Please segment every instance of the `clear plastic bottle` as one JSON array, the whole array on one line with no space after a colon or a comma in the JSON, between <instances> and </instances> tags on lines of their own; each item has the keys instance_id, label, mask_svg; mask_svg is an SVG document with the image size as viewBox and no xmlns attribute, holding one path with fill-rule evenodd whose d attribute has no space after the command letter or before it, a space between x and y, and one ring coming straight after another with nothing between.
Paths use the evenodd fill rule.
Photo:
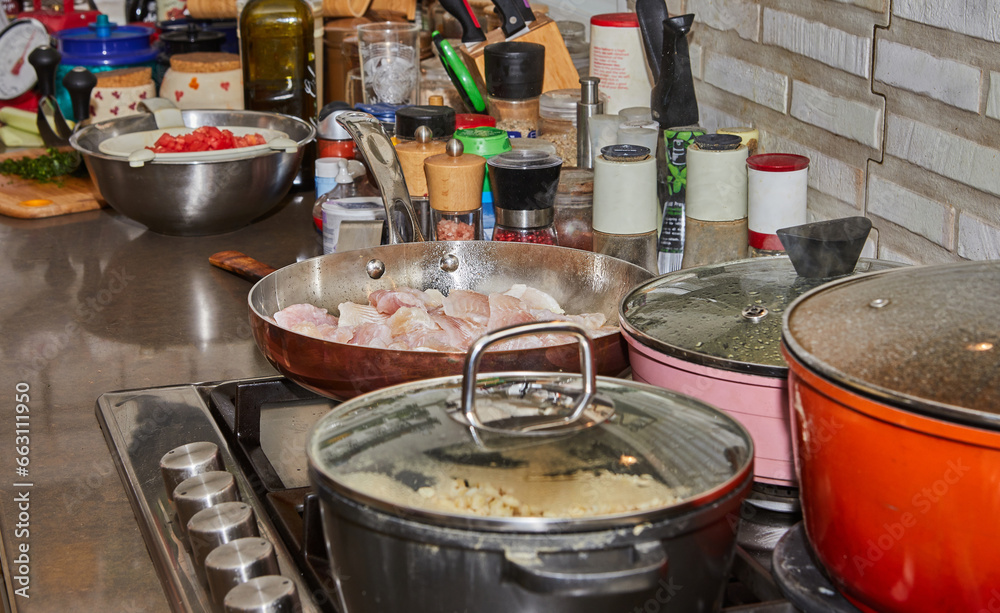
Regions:
<instances>
[{"instance_id":1,"label":"clear plastic bottle","mask_svg":"<svg viewBox=\"0 0 1000 613\"><path fill-rule=\"evenodd\" d=\"M369 182L363 173L357 178L350 170L349 164L360 164L354 161L339 160L340 169L336 177L336 186L331 190L323 194L319 194L312 210L314 226L321 234L323 230L323 204L330 201L359 197L380 197L380 190Z\"/></svg>"}]
</instances>

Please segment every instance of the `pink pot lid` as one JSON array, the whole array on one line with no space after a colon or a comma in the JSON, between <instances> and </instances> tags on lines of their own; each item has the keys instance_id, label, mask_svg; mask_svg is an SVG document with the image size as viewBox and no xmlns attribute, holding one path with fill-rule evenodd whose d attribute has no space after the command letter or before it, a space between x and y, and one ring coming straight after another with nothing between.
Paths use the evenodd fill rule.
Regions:
<instances>
[{"instance_id":1,"label":"pink pot lid","mask_svg":"<svg viewBox=\"0 0 1000 613\"><path fill-rule=\"evenodd\" d=\"M827 278L811 279L798 276L787 256L772 256L686 269L658 277L633 289L622 301L619 318L623 328L645 346L694 363L730 371L782 378L787 377L787 365L780 351L782 314L797 297L831 280ZM855 274L901 266L901 264L862 258L854 269Z\"/></svg>"},{"instance_id":2,"label":"pink pot lid","mask_svg":"<svg viewBox=\"0 0 1000 613\"><path fill-rule=\"evenodd\" d=\"M870 397L946 420L1000 429L1000 260L907 268L833 282L806 294L790 305L783 321L782 340L790 352L805 365L837 383Z\"/></svg>"}]
</instances>

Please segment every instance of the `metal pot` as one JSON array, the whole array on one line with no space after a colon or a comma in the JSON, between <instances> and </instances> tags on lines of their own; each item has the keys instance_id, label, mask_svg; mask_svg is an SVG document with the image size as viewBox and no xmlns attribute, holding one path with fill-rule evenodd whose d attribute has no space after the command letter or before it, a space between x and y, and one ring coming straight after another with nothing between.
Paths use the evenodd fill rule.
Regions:
<instances>
[{"instance_id":1,"label":"metal pot","mask_svg":"<svg viewBox=\"0 0 1000 613\"><path fill-rule=\"evenodd\" d=\"M1000 306L1000 261L963 263L895 270L835 282L800 297L785 313L782 335L783 351L788 363L797 459L806 532L822 566L845 596L865 611L895 612L986 611L995 609L1000 572L996 517L1000 514L1000 335L996 324Z\"/></svg>"},{"instance_id":2,"label":"metal pot","mask_svg":"<svg viewBox=\"0 0 1000 613\"><path fill-rule=\"evenodd\" d=\"M658 611L695 612L718 609L735 548L735 535L728 520L748 491L752 477L752 440L739 423L705 404L652 386L596 377L589 363L593 348L583 329L573 324L544 323L503 330L483 337L471 348L462 377L446 377L388 388L348 401L320 420L310 433L307 448L311 480L320 497L326 544L344 613L442 612L446 611L580 613L641 610L653 603ZM490 344L525 332L568 332L580 338L584 375L527 372L475 375L484 349Z\"/></svg>"},{"instance_id":3,"label":"metal pot","mask_svg":"<svg viewBox=\"0 0 1000 613\"><path fill-rule=\"evenodd\" d=\"M756 444L755 481L785 488L796 487L788 412L787 378L788 368L780 352L781 315L796 297L832 279L800 277L787 256L772 256L692 268L661 276L632 289L622 301L619 316L635 379L689 395L721 408L737 419L750 431ZM899 263L861 259L854 269L854 275L903 265Z\"/></svg>"}]
</instances>

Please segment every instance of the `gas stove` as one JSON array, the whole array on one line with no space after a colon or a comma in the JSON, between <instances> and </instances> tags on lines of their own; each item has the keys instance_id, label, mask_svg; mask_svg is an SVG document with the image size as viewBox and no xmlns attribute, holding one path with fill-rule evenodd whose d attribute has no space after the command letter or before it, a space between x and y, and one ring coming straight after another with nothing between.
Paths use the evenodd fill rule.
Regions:
<instances>
[{"instance_id":1,"label":"gas stove","mask_svg":"<svg viewBox=\"0 0 1000 613\"><path fill-rule=\"evenodd\" d=\"M149 552L172 610L179 612L217 612L205 583L195 570L188 544L180 532L174 507L167 498L158 462L166 452L189 443L205 441L217 444L224 468L233 475L241 500L252 507L261 537L272 542L281 574L293 581L305 613L348 613L339 602L326 555L318 499L310 487L305 452L306 438L311 425L338 404L280 377L263 378L112 392L102 395L97 401L97 416L126 489ZM857 611L852 608L830 608L831 598L811 600L808 595L834 593L818 570L812 575L797 571L809 562L808 546L800 535L786 548L795 563L775 562L776 573L772 574L766 554L738 547L722 611L729 613L787 613L797 611Z\"/></svg>"}]
</instances>

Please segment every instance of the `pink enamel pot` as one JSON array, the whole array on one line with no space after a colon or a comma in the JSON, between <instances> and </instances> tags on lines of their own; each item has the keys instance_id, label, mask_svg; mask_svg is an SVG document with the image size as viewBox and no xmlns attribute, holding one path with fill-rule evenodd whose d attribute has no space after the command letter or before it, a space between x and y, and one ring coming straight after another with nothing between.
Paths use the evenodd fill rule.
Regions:
<instances>
[{"instance_id":1,"label":"pink enamel pot","mask_svg":"<svg viewBox=\"0 0 1000 613\"><path fill-rule=\"evenodd\" d=\"M740 421L753 437L755 445L755 481L781 487L797 487L792 447L787 385L788 367L780 352L781 318L786 308L796 297L831 280L799 277L787 256L771 256L687 269L658 277L633 289L621 302L619 318L635 380L676 391L709 403ZM898 263L861 259L855 268L855 274L896 267Z\"/></svg>"}]
</instances>

